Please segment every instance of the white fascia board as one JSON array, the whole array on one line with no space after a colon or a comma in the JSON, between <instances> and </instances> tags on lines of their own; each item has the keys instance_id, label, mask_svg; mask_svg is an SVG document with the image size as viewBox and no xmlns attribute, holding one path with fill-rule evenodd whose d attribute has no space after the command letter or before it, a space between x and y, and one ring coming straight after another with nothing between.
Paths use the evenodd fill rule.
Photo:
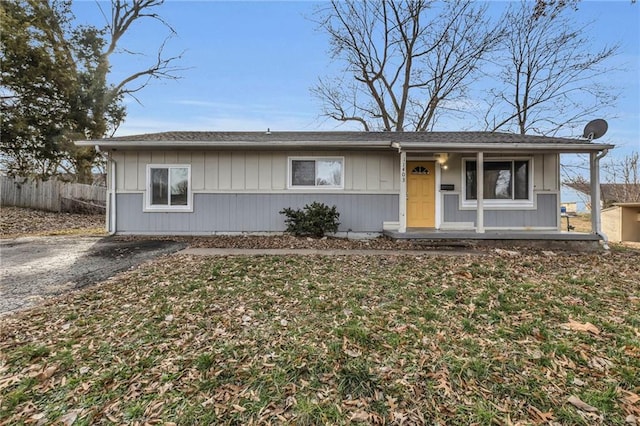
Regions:
<instances>
[{"instance_id":1,"label":"white fascia board","mask_svg":"<svg viewBox=\"0 0 640 426\"><path fill-rule=\"evenodd\" d=\"M161 149L165 148L182 149L204 148L213 149L255 148L268 149L325 149L330 148L353 149L389 149L416 152L539 152L574 153L597 152L614 148L614 145L608 144L578 143L510 143L446 143L400 142L394 147L390 141L346 141L342 140L324 141L275 141L271 142L257 141L176 141L172 140L152 141L120 140L116 141L104 140L75 141L76 146L97 146L103 149Z\"/></svg>"},{"instance_id":2,"label":"white fascia board","mask_svg":"<svg viewBox=\"0 0 640 426\"><path fill-rule=\"evenodd\" d=\"M482 144L464 143L434 144L409 142L407 143L401 143L401 150L418 152L422 151L427 152L441 151L448 152L474 152L478 151L487 152L528 152L537 151L575 153L601 151L614 148L614 145L606 144L576 143L567 144L555 143L486 143Z\"/></svg>"},{"instance_id":3,"label":"white fascia board","mask_svg":"<svg viewBox=\"0 0 640 426\"><path fill-rule=\"evenodd\" d=\"M208 148L217 149L250 148L277 149L283 148L292 149L314 149L333 148L352 149L356 148L367 149L390 149L391 141L362 142L358 141L286 141L283 142L277 141L267 143L263 142L241 142L235 141L231 142L221 141L131 141L122 140L118 141L98 140L93 141L78 141L74 143L78 146L97 146L103 149L145 149L168 148Z\"/></svg>"}]
</instances>

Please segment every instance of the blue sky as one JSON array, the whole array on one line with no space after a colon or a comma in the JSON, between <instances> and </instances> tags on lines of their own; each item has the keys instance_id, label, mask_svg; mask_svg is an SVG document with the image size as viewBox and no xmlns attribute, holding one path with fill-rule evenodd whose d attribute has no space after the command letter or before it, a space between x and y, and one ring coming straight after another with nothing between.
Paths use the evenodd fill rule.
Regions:
<instances>
[{"instance_id":1,"label":"blue sky","mask_svg":"<svg viewBox=\"0 0 640 426\"><path fill-rule=\"evenodd\" d=\"M354 126L341 126L320 116L320 102L310 95L310 89L320 76L332 75L339 68L329 57L327 36L316 30L316 24L311 20L316 3L308 1L254 2L187 1L169 0L157 11L178 33L167 43L167 54L177 54L183 51L181 79L174 81L155 80L138 95L142 105L127 99L128 116L116 135L124 135L175 130L200 130L223 131L248 130L361 130ZM622 45L615 63L624 65L626 70L616 73L611 79L624 94L614 111L609 111L602 115L609 123L609 132L601 140L619 145L614 154L621 155L640 148L640 4L631 4L630 0L596 2L582 0L575 17L579 21L594 21L590 31L595 45L618 43ZM132 29L121 46L149 56L118 55L113 60L114 80L142 67L145 62L153 59L157 47L169 31L156 23L148 22ZM95 1L82 1L73 3L78 22L100 25L105 22ZM437 130L461 130L453 123ZM506 3L493 2L492 9L501 9Z\"/></svg>"}]
</instances>

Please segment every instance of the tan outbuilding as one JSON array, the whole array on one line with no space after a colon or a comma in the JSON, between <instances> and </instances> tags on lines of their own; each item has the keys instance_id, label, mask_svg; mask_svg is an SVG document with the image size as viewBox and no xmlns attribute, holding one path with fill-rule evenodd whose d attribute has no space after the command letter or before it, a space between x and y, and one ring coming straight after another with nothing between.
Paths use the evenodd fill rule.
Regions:
<instances>
[{"instance_id":1,"label":"tan outbuilding","mask_svg":"<svg viewBox=\"0 0 640 426\"><path fill-rule=\"evenodd\" d=\"M602 229L604 233L608 237L609 241L618 242L626 241L627 242L640 242L640 203L615 203L612 207L602 210Z\"/></svg>"}]
</instances>

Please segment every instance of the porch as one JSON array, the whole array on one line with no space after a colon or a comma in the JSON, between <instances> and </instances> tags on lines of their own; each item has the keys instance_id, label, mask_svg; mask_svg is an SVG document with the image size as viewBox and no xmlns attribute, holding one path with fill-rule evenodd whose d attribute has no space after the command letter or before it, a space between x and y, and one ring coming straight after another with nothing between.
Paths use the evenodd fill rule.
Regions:
<instances>
[{"instance_id":1,"label":"porch","mask_svg":"<svg viewBox=\"0 0 640 426\"><path fill-rule=\"evenodd\" d=\"M599 250L601 239L598 235L591 233L556 231L522 231L488 230L482 233L478 233L472 230L440 230L428 228L407 228L406 232L401 232L394 230L383 230L383 235L394 240L410 240L426 246L441 247L471 247L475 246L504 247L526 247L530 248L568 250L574 251Z\"/></svg>"}]
</instances>

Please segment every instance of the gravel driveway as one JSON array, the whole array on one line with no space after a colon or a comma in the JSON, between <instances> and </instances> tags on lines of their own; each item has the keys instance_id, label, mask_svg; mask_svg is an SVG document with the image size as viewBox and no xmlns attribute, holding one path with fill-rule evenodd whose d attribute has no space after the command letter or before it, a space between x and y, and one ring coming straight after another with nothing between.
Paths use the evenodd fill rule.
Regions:
<instances>
[{"instance_id":1,"label":"gravel driveway","mask_svg":"<svg viewBox=\"0 0 640 426\"><path fill-rule=\"evenodd\" d=\"M116 274L162 254L172 253L184 248L187 244L169 241L147 240L121 241L103 237L67 236L63 237L27 237L0 240L0 314L33 306L46 298L104 280Z\"/></svg>"}]
</instances>

